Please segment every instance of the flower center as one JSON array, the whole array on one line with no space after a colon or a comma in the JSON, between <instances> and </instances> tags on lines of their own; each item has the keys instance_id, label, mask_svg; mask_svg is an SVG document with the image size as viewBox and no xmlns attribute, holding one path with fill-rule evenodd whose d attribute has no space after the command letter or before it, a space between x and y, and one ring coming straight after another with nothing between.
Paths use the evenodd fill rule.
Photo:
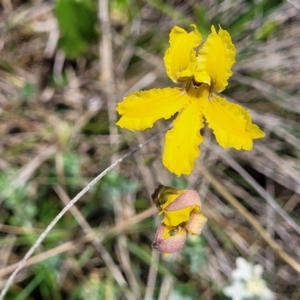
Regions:
<instances>
[{"instance_id":1,"label":"flower center","mask_svg":"<svg viewBox=\"0 0 300 300\"><path fill-rule=\"evenodd\" d=\"M213 98L213 94L214 88L213 83L210 85L201 82L197 82L193 76L190 76L186 81L183 88L184 90L190 97L200 99L198 98L212 100Z\"/></svg>"},{"instance_id":2,"label":"flower center","mask_svg":"<svg viewBox=\"0 0 300 300\"><path fill-rule=\"evenodd\" d=\"M249 291L254 295L259 295L263 289L264 289L265 285L263 280L259 278L253 278L253 279L249 281L246 284L248 292Z\"/></svg>"},{"instance_id":3,"label":"flower center","mask_svg":"<svg viewBox=\"0 0 300 300\"><path fill-rule=\"evenodd\" d=\"M202 85L202 83L197 82L193 76L190 76L185 82L184 87L183 87L187 94L191 97L199 98L200 94L200 88Z\"/></svg>"}]
</instances>

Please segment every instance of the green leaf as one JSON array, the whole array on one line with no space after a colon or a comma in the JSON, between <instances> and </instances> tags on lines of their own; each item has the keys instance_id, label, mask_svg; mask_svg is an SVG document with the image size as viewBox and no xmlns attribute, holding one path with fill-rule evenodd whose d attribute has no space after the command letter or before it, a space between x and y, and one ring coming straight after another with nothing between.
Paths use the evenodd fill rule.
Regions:
<instances>
[{"instance_id":1,"label":"green leaf","mask_svg":"<svg viewBox=\"0 0 300 300\"><path fill-rule=\"evenodd\" d=\"M239 16L239 18L232 22L230 26L230 32L232 36L237 35L244 31L247 23L252 22L255 18L257 14L263 15L262 16L266 19L269 15L269 14L275 10L276 8L281 6L283 1L281 0L263 0L256 3L255 2L254 0L247 0L248 4L247 8L244 13Z\"/></svg>"},{"instance_id":2,"label":"green leaf","mask_svg":"<svg viewBox=\"0 0 300 300\"><path fill-rule=\"evenodd\" d=\"M276 22L272 21L268 21L260 28L255 32L254 38L257 40L266 40L270 34L274 32L278 27L278 24Z\"/></svg>"},{"instance_id":3,"label":"green leaf","mask_svg":"<svg viewBox=\"0 0 300 300\"><path fill-rule=\"evenodd\" d=\"M77 57L86 51L89 45L98 39L98 35L96 27L97 25L97 9L94 1L90 0L56 0L54 11L58 21L60 32L60 38L59 45L68 57Z\"/></svg>"},{"instance_id":4,"label":"green leaf","mask_svg":"<svg viewBox=\"0 0 300 300\"><path fill-rule=\"evenodd\" d=\"M33 97L37 94L37 90L36 86L27 81L26 81L22 87L21 87L19 91L19 95L22 100L28 100Z\"/></svg>"}]
</instances>

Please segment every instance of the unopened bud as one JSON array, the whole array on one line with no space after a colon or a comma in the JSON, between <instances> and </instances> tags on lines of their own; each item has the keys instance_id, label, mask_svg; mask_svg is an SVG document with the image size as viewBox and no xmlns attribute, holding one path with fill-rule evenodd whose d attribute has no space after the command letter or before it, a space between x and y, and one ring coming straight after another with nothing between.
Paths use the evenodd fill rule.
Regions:
<instances>
[{"instance_id":1,"label":"unopened bud","mask_svg":"<svg viewBox=\"0 0 300 300\"><path fill-rule=\"evenodd\" d=\"M182 248L186 240L186 235L187 235L185 230L181 230L173 235L169 235L168 237L164 237L165 233L165 230L167 230L167 227L163 224L161 224L158 229L156 234L154 243L152 244L153 248L167 255L170 253L172 253L176 252Z\"/></svg>"},{"instance_id":2,"label":"unopened bud","mask_svg":"<svg viewBox=\"0 0 300 300\"><path fill-rule=\"evenodd\" d=\"M189 233L193 235L197 235L201 234L202 230L208 219L202 214L195 213L191 213L190 217L188 222L186 223L185 228L188 232Z\"/></svg>"}]
</instances>

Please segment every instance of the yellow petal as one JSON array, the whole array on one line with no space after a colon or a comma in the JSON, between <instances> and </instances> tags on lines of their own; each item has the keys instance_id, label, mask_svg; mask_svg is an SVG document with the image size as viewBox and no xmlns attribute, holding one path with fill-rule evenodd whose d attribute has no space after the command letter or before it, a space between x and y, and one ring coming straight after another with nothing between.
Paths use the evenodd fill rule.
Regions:
<instances>
[{"instance_id":1,"label":"yellow petal","mask_svg":"<svg viewBox=\"0 0 300 300\"><path fill-rule=\"evenodd\" d=\"M266 135L256 125L252 123L250 114L240 105L228 102L227 100L218 96L214 96L209 100L203 101L203 113L210 128L213 129L217 142L224 148L233 147L238 150L244 149L245 150L251 150L253 146L252 140L255 139L264 137Z\"/></svg>"},{"instance_id":2,"label":"yellow petal","mask_svg":"<svg viewBox=\"0 0 300 300\"><path fill-rule=\"evenodd\" d=\"M200 154L199 146L203 139L200 134L200 129L203 127L202 112L200 104L200 99L190 97L186 95L189 100L189 104L182 111L174 122L174 127L167 132L163 157L163 163L165 167L178 176L182 174L190 174L194 166L195 160Z\"/></svg>"},{"instance_id":3,"label":"yellow petal","mask_svg":"<svg viewBox=\"0 0 300 300\"><path fill-rule=\"evenodd\" d=\"M164 61L166 69L167 74L173 82L183 81L187 77L192 76L197 63L196 54L194 48L200 45L201 41L201 35L198 31L195 25L191 25L194 29L194 31L187 33L184 29L177 26L173 27L170 33L170 47L165 51Z\"/></svg>"},{"instance_id":4,"label":"yellow petal","mask_svg":"<svg viewBox=\"0 0 300 300\"><path fill-rule=\"evenodd\" d=\"M200 211L201 207L201 201L199 195L196 191L192 190L184 190L184 192L182 193L166 207L165 207L163 211L164 215L163 223L169 226L177 226L183 223L188 221L192 212L196 213Z\"/></svg>"},{"instance_id":5,"label":"yellow petal","mask_svg":"<svg viewBox=\"0 0 300 300\"><path fill-rule=\"evenodd\" d=\"M155 121L162 118L167 119L183 108L187 100L183 94L181 89L177 88L165 88L163 89L152 89L148 91L135 92L124 98L123 102L119 103L116 110L122 116L116 125L131 130L144 130L152 127Z\"/></svg>"},{"instance_id":6,"label":"yellow petal","mask_svg":"<svg viewBox=\"0 0 300 300\"><path fill-rule=\"evenodd\" d=\"M169 226L173 226L175 227L181 224L181 223L188 222L189 219L192 212L196 213L200 211L200 207L197 205L192 205L178 210L168 211L164 211L164 217L162 221L162 223Z\"/></svg>"},{"instance_id":7,"label":"yellow petal","mask_svg":"<svg viewBox=\"0 0 300 300\"><path fill-rule=\"evenodd\" d=\"M255 139L261 138L265 137L265 133L256 125L252 123L252 121L250 113L247 111L246 117L247 123L247 129L249 132L252 138Z\"/></svg>"},{"instance_id":8,"label":"yellow petal","mask_svg":"<svg viewBox=\"0 0 300 300\"><path fill-rule=\"evenodd\" d=\"M201 66L205 65L207 72L211 78L212 91L220 92L224 90L228 84L227 79L232 75L231 68L235 61L235 48L231 40L229 33L220 27L220 28L217 34L214 26L211 27L212 33L208 37L203 47L199 50L198 55L198 72L196 69L195 78L197 82L206 82L207 78L206 76L203 77L203 69Z\"/></svg>"},{"instance_id":9,"label":"yellow petal","mask_svg":"<svg viewBox=\"0 0 300 300\"><path fill-rule=\"evenodd\" d=\"M168 226L162 223L161 223L160 227L163 227L164 229L162 233L162 238L165 239L170 238L168 237L174 236L178 234L182 234L183 232L182 228L181 228L177 226Z\"/></svg>"}]
</instances>

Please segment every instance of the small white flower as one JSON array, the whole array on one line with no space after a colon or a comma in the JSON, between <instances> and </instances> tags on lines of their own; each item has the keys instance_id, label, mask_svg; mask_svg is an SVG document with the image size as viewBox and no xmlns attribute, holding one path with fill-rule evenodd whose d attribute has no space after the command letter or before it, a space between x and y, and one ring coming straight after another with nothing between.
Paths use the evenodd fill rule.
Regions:
<instances>
[{"instance_id":1,"label":"small white flower","mask_svg":"<svg viewBox=\"0 0 300 300\"><path fill-rule=\"evenodd\" d=\"M251 296L250 292L246 289L244 284L239 281L234 281L231 286L229 286L225 287L223 291L226 296L232 298L232 300L242 300L246 298Z\"/></svg>"},{"instance_id":2,"label":"small white flower","mask_svg":"<svg viewBox=\"0 0 300 300\"><path fill-rule=\"evenodd\" d=\"M237 268L233 271L232 275L233 281L232 285L225 287L223 291L226 296L230 297L234 300L244 300L248 298L254 297L260 300L274 300L275 296L273 292L267 287L266 282L262 279L263 267L260 265L254 265L248 262L243 258L239 257L236 261Z\"/></svg>"}]
</instances>

